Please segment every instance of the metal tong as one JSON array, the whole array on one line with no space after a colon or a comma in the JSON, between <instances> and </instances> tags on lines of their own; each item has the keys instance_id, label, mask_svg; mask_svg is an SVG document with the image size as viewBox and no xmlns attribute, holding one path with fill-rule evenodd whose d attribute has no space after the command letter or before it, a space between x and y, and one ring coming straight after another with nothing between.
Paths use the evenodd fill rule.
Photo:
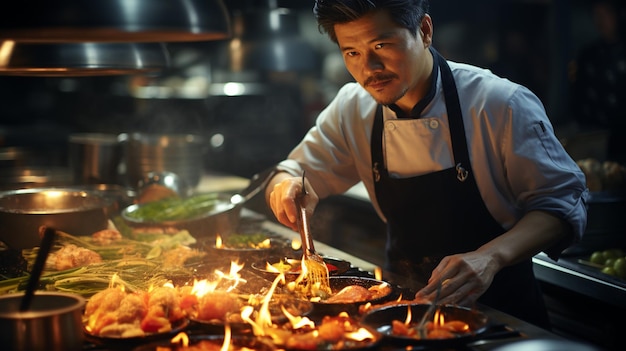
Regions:
<instances>
[{"instance_id":1,"label":"metal tong","mask_svg":"<svg viewBox=\"0 0 626 351\"><path fill-rule=\"evenodd\" d=\"M303 170L302 179L302 193L297 196L296 201L299 208L298 225L303 247L303 262L306 268L307 272L306 278L309 284L314 283L320 283L320 290L329 294L331 292L329 280L329 271L323 259L315 250L313 241L310 230L310 226L304 202L304 198L307 194L305 183L305 174Z\"/></svg>"},{"instance_id":2,"label":"metal tong","mask_svg":"<svg viewBox=\"0 0 626 351\"><path fill-rule=\"evenodd\" d=\"M437 287L435 299L431 303L427 310L422 317L422 318L416 328L418 330L421 339L427 339L426 324L427 321L433 318L435 310L437 307L440 296L442 285L443 285L440 280Z\"/></svg>"}]
</instances>

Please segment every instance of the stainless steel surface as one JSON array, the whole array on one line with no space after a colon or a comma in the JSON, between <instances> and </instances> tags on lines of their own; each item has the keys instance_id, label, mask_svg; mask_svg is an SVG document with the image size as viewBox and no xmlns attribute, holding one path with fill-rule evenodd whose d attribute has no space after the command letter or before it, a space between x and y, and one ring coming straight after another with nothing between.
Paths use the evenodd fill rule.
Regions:
<instances>
[{"instance_id":1,"label":"stainless steel surface","mask_svg":"<svg viewBox=\"0 0 626 351\"><path fill-rule=\"evenodd\" d=\"M32 166L26 167L18 167L0 168L0 190L10 190L24 188L28 188L50 186L63 186L72 183L73 177L71 170L65 167L54 167Z\"/></svg>"},{"instance_id":2,"label":"stainless steel surface","mask_svg":"<svg viewBox=\"0 0 626 351\"><path fill-rule=\"evenodd\" d=\"M204 136L188 134L160 134L132 133L120 135L123 145L123 155L128 185L134 188L149 172L173 172L183 179L192 190L196 188L203 173L204 156L206 151L206 141Z\"/></svg>"},{"instance_id":3,"label":"stainless steel surface","mask_svg":"<svg viewBox=\"0 0 626 351\"><path fill-rule=\"evenodd\" d=\"M106 203L111 203L110 210L115 214L119 213L124 208L136 202L138 195L136 191L124 186L116 184L111 184L102 183L98 184L85 184L66 187L69 189L73 189L77 191L85 191L89 193L93 193L103 198Z\"/></svg>"},{"instance_id":4,"label":"stainless steel surface","mask_svg":"<svg viewBox=\"0 0 626 351\"><path fill-rule=\"evenodd\" d=\"M107 228L109 216L115 205L110 201L94 193L70 188L51 188L36 188L2 191L0 195L0 239L11 248L17 250L35 247L39 244L39 226L50 226L73 235L90 235L97 231Z\"/></svg>"},{"instance_id":5,"label":"stainless steel surface","mask_svg":"<svg viewBox=\"0 0 626 351\"><path fill-rule=\"evenodd\" d=\"M234 232L238 229L242 207L231 203L230 200L231 194L225 193L218 193L218 201L211 211L201 216L188 219L157 222L151 221L142 221L131 217L127 214L137 210L142 204L137 204L129 206L122 211L121 216L128 225L135 228L169 228L186 229L195 237L200 239L215 238L217 234L226 235Z\"/></svg>"},{"instance_id":6,"label":"stainless steel surface","mask_svg":"<svg viewBox=\"0 0 626 351\"><path fill-rule=\"evenodd\" d=\"M112 184L116 184L120 182L118 169L122 158L122 151L118 136L114 134L94 133L77 133L69 136L69 162L70 166L73 171L73 181L77 184L100 184L105 183Z\"/></svg>"},{"instance_id":7,"label":"stainless steel surface","mask_svg":"<svg viewBox=\"0 0 626 351\"><path fill-rule=\"evenodd\" d=\"M537 279L567 289L621 308L626 308L626 282L622 285L610 280L608 275L605 279L599 278L599 274L595 276L584 270L583 265L572 264L565 261L553 261L544 254L538 254L533 259L533 267Z\"/></svg>"},{"instance_id":8,"label":"stainless steel surface","mask_svg":"<svg viewBox=\"0 0 626 351\"><path fill-rule=\"evenodd\" d=\"M228 67L232 72L249 71L273 71L277 72L314 70L319 64L321 60L314 47L301 36L297 13L286 8L267 8L253 7L234 14L233 19L233 40L221 43L217 51L217 59L220 67Z\"/></svg>"},{"instance_id":9,"label":"stainless steel surface","mask_svg":"<svg viewBox=\"0 0 626 351\"><path fill-rule=\"evenodd\" d=\"M25 43L6 40L0 43L0 75L37 76L53 77L58 76L88 76L138 74L163 70L170 66L170 58L164 44L154 43Z\"/></svg>"},{"instance_id":10,"label":"stainless steel surface","mask_svg":"<svg viewBox=\"0 0 626 351\"><path fill-rule=\"evenodd\" d=\"M161 172L149 172L139 181L138 186L138 192L141 194L147 187L154 186L162 186L166 188L171 190L180 196L186 196L190 194L190 190L188 184L179 176L175 173L171 172L163 171Z\"/></svg>"},{"instance_id":11,"label":"stainless steel surface","mask_svg":"<svg viewBox=\"0 0 626 351\"><path fill-rule=\"evenodd\" d=\"M55 292L36 292L33 298L30 310L25 312L19 312L19 305L23 294L19 293L0 296L0 339L3 349L24 351L39 350L62 351L75 351L83 349L84 341L82 322L82 310L85 304L85 299L78 295Z\"/></svg>"},{"instance_id":12,"label":"stainless steel surface","mask_svg":"<svg viewBox=\"0 0 626 351\"><path fill-rule=\"evenodd\" d=\"M30 2L16 2L11 8L0 12L0 38L18 40L24 42L174 42L225 39L230 35L230 25L227 10L221 0L188 0L184 1L170 0L153 1L131 0L62 0L60 1L38 1L35 6Z\"/></svg>"},{"instance_id":13,"label":"stainless steel surface","mask_svg":"<svg viewBox=\"0 0 626 351\"><path fill-rule=\"evenodd\" d=\"M301 192L296 199L296 204L299 211L298 226L302 242L303 258L302 256L303 272L306 267L306 276L305 281L308 286L319 283L319 290L330 295L331 291L329 280L329 271L322 257L316 252L311 233L311 228L308 215L305 204L305 200L307 193L305 182L305 174L303 170L302 179Z\"/></svg>"}]
</instances>

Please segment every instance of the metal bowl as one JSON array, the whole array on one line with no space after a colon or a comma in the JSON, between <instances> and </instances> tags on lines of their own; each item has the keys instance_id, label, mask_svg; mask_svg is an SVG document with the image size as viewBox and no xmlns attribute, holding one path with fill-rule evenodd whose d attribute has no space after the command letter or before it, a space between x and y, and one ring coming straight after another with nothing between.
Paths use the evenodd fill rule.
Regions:
<instances>
[{"instance_id":1,"label":"metal bowl","mask_svg":"<svg viewBox=\"0 0 626 351\"><path fill-rule=\"evenodd\" d=\"M35 350L70 351L83 349L84 337L82 330L82 310L85 304L84 298L78 295L54 292L36 292L29 310L24 312L18 311L23 294L11 294L0 296L0 340L5 349L14 350Z\"/></svg>"},{"instance_id":2,"label":"metal bowl","mask_svg":"<svg viewBox=\"0 0 626 351\"><path fill-rule=\"evenodd\" d=\"M39 231L40 226L49 226L61 231L74 235L90 235L97 231L108 228L108 220L115 208L114 202L94 192L80 190L75 188L34 188L5 191L0 193L0 240L13 249L19 250L38 246L40 242Z\"/></svg>"},{"instance_id":3,"label":"metal bowl","mask_svg":"<svg viewBox=\"0 0 626 351\"><path fill-rule=\"evenodd\" d=\"M235 232L238 227L242 208L237 204L232 203L230 199L232 195L225 193L217 193L217 202L212 210L201 215L191 218L175 220L156 221L134 217L132 214L148 204L135 204L127 207L121 212L121 216L127 225L133 228L175 228L181 230L188 230L191 235L199 239L207 239L215 238L217 234L223 235Z\"/></svg>"}]
</instances>

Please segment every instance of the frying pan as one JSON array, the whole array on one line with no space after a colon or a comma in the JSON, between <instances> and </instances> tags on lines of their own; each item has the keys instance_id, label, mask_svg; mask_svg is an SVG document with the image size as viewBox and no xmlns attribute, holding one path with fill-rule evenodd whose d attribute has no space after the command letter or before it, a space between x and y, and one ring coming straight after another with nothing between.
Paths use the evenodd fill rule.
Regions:
<instances>
[{"instance_id":1,"label":"frying pan","mask_svg":"<svg viewBox=\"0 0 626 351\"><path fill-rule=\"evenodd\" d=\"M163 221L157 222L133 218L129 215L143 206L142 204L135 204L127 207L122 211L121 216L128 225L132 227L156 227L160 228L171 227L188 230L190 234L197 238L212 238L219 234L229 234L237 231L239 224L241 211L245 203L261 191L265 187L277 170L272 167L256 174L252 177L248 186L239 193L234 195L230 193L223 192L217 192L217 201L212 210L199 216L192 218L180 220Z\"/></svg>"},{"instance_id":2,"label":"frying pan","mask_svg":"<svg viewBox=\"0 0 626 351\"><path fill-rule=\"evenodd\" d=\"M413 321L419 321L429 308L430 304L397 304L372 310L364 314L361 321L363 324L371 327L382 333L385 337L400 345L417 345L438 348L447 348L465 344L486 330L488 326L488 317L480 311L463 307L450 305L438 306L446 321L459 320L468 324L470 328L470 332L453 338L441 339L419 339L406 336L393 335L391 330L392 320L406 321L407 311L410 307Z\"/></svg>"},{"instance_id":3,"label":"frying pan","mask_svg":"<svg viewBox=\"0 0 626 351\"><path fill-rule=\"evenodd\" d=\"M342 312L347 312L350 316L355 316L359 314L359 306L368 303L376 304L384 301L392 295L393 288L389 283L372 278L355 276L331 276L329 279L330 286L333 293L334 294L349 286L356 285L369 289L369 288L383 284L387 284L391 288L389 292L383 296L379 296L371 300L351 302L326 302L322 301L318 302L313 302L313 314L315 317L334 316Z\"/></svg>"}]
</instances>

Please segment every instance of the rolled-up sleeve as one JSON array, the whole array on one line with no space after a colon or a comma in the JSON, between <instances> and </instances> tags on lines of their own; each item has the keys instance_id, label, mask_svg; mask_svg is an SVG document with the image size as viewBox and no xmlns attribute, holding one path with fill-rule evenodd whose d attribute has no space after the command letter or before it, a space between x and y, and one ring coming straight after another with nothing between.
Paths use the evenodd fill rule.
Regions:
<instances>
[{"instance_id":1,"label":"rolled-up sleeve","mask_svg":"<svg viewBox=\"0 0 626 351\"><path fill-rule=\"evenodd\" d=\"M512 96L507 114L509 130L504 134L509 137L503 139L504 163L507 174L507 180L516 199L516 205L522 214L532 211L545 211L569 223L575 237L557 244L545 252L554 258L574 240L581 239L587 223L586 202L588 192L583 172L565 150L556 136L552 127L538 98L527 89L520 86Z\"/></svg>"}]
</instances>

